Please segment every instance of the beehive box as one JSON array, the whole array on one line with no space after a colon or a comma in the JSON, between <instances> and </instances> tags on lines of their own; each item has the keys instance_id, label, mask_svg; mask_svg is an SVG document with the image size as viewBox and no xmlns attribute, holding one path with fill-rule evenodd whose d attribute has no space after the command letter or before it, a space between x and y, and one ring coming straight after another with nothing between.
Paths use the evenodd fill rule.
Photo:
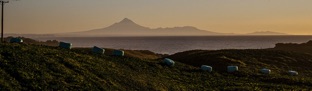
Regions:
<instances>
[{"instance_id":1,"label":"beehive box","mask_svg":"<svg viewBox=\"0 0 312 91\"><path fill-rule=\"evenodd\" d=\"M24 41L22 39L18 38L11 38L10 41L10 43L22 43Z\"/></svg>"},{"instance_id":2,"label":"beehive box","mask_svg":"<svg viewBox=\"0 0 312 91\"><path fill-rule=\"evenodd\" d=\"M120 50L114 50L113 52L113 56L124 56L124 51Z\"/></svg>"},{"instance_id":3,"label":"beehive box","mask_svg":"<svg viewBox=\"0 0 312 91\"><path fill-rule=\"evenodd\" d=\"M168 66L173 67L175 63L174 61L168 58L165 58L163 61L164 64Z\"/></svg>"},{"instance_id":4,"label":"beehive box","mask_svg":"<svg viewBox=\"0 0 312 91\"><path fill-rule=\"evenodd\" d=\"M205 71L212 72L212 67L207 65L202 65L201 68L201 70Z\"/></svg>"},{"instance_id":5,"label":"beehive box","mask_svg":"<svg viewBox=\"0 0 312 91\"><path fill-rule=\"evenodd\" d=\"M296 71L290 70L288 71L289 75L294 76L298 75L298 72Z\"/></svg>"},{"instance_id":6,"label":"beehive box","mask_svg":"<svg viewBox=\"0 0 312 91\"><path fill-rule=\"evenodd\" d=\"M228 66L227 68L227 72L231 73L234 72L238 71L238 66Z\"/></svg>"},{"instance_id":7,"label":"beehive box","mask_svg":"<svg viewBox=\"0 0 312 91\"><path fill-rule=\"evenodd\" d=\"M104 54L105 50L105 49L97 47L98 46L94 46L92 49L92 52L95 53L100 54Z\"/></svg>"},{"instance_id":8,"label":"beehive box","mask_svg":"<svg viewBox=\"0 0 312 91\"><path fill-rule=\"evenodd\" d=\"M61 42L59 43L59 47L67 49L71 49L72 48L72 44L71 43Z\"/></svg>"},{"instance_id":9,"label":"beehive box","mask_svg":"<svg viewBox=\"0 0 312 91\"><path fill-rule=\"evenodd\" d=\"M264 68L260 70L261 73L266 74L270 74L271 72L271 70L269 69Z\"/></svg>"}]
</instances>

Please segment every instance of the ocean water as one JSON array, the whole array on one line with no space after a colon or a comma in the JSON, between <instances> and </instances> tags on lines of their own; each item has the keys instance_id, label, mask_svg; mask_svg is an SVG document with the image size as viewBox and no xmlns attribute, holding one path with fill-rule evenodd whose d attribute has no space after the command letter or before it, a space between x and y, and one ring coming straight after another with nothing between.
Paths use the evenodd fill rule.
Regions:
<instances>
[{"instance_id":1,"label":"ocean water","mask_svg":"<svg viewBox=\"0 0 312 91\"><path fill-rule=\"evenodd\" d=\"M157 53L164 54L172 54L189 50L197 50L195 49L208 50L231 49L254 49L273 48L276 43L303 43L312 40L312 36L192 36L188 37L55 37L35 38L41 41L51 40L55 40L73 43L73 47L91 47L96 46L106 48L122 49L141 50L149 50Z\"/></svg>"}]
</instances>

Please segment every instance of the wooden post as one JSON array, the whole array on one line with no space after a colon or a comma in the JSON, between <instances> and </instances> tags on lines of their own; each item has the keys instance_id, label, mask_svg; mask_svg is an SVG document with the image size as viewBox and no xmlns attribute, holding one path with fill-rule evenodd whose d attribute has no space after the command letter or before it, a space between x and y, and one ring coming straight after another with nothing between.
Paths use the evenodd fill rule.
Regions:
<instances>
[{"instance_id":1,"label":"wooden post","mask_svg":"<svg viewBox=\"0 0 312 91\"><path fill-rule=\"evenodd\" d=\"M4 1L1 1L2 10L1 15L1 43L5 42L4 41L4 37L3 39L4 35L4 33L3 28L4 30L3 26L4 24L3 23L4 19L3 21L4 15L3 17L4 13L3 15L4 9Z\"/></svg>"},{"instance_id":2,"label":"wooden post","mask_svg":"<svg viewBox=\"0 0 312 91\"><path fill-rule=\"evenodd\" d=\"M4 1L2 0L0 1L1 3L2 10L1 8L2 12L1 10L1 43L5 42L4 41L4 5L5 3L9 3L9 1Z\"/></svg>"}]
</instances>

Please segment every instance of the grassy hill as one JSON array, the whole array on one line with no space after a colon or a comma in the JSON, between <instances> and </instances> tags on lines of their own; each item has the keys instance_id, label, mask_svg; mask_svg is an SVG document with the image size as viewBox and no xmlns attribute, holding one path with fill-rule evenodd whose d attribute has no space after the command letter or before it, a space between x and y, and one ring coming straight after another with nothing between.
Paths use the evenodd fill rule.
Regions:
<instances>
[{"instance_id":1,"label":"grassy hill","mask_svg":"<svg viewBox=\"0 0 312 91\"><path fill-rule=\"evenodd\" d=\"M134 51L126 50L126 57L117 57L108 55L111 50L107 50L105 55L93 54L89 51L92 49L78 48L70 50L54 47L41 45L27 44L20 44L2 43L0 46L0 90L265 90L269 89L282 90L289 89L298 90L311 89L312 84L311 73L312 55L305 53L294 52L275 50L229 50L209 51L199 50L183 52L168 56L177 62L174 67L167 67L160 63L161 60L164 55L160 55L147 51ZM228 65L239 65L239 72L233 73L228 73L224 72L224 67ZM204 72L199 69L200 64L206 64L214 67L213 73ZM269 75L259 74L258 69L263 67L272 69L273 73ZM299 76L290 76L284 73L291 69L299 71Z\"/></svg>"},{"instance_id":2,"label":"grassy hill","mask_svg":"<svg viewBox=\"0 0 312 91\"><path fill-rule=\"evenodd\" d=\"M239 66L242 71L247 74L253 74L258 73L259 69L266 68L272 69L273 73L285 75L283 74L287 74L288 69L289 70L294 70L299 71L301 77L302 76L312 76L312 67L310 67L312 64L312 55L307 53L294 52L288 51L277 50L263 49L248 49L244 50L220 50L214 51L196 50L179 53L170 56L168 57L172 59L183 63L188 64L195 66L199 66L204 64L209 65L213 67L215 71L222 72L226 72L226 67L230 65L235 65Z\"/></svg>"},{"instance_id":3,"label":"grassy hill","mask_svg":"<svg viewBox=\"0 0 312 91\"><path fill-rule=\"evenodd\" d=\"M13 38L19 38L23 40L23 43L30 44L43 45L54 46L58 46L59 42L60 41L54 40L40 41L29 38L23 37L16 37L8 36L10 37L5 37L4 40L6 42L11 42L9 41Z\"/></svg>"}]
</instances>

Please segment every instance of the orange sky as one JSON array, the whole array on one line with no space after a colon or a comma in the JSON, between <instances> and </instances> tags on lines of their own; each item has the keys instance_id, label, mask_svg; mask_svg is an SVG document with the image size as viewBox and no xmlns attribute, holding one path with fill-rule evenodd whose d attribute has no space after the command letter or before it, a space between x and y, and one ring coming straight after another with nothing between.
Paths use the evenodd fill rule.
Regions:
<instances>
[{"instance_id":1,"label":"orange sky","mask_svg":"<svg viewBox=\"0 0 312 91\"><path fill-rule=\"evenodd\" d=\"M193 26L205 30L224 33L248 33L258 31L270 31L301 35L312 35L312 0L21 0L19 1L12 1L8 4L5 5L5 33L17 33L38 34L57 33L70 32L85 31L93 29L102 28L118 22L124 18L128 18L143 26L154 28L160 27Z\"/></svg>"}]
</instances>

